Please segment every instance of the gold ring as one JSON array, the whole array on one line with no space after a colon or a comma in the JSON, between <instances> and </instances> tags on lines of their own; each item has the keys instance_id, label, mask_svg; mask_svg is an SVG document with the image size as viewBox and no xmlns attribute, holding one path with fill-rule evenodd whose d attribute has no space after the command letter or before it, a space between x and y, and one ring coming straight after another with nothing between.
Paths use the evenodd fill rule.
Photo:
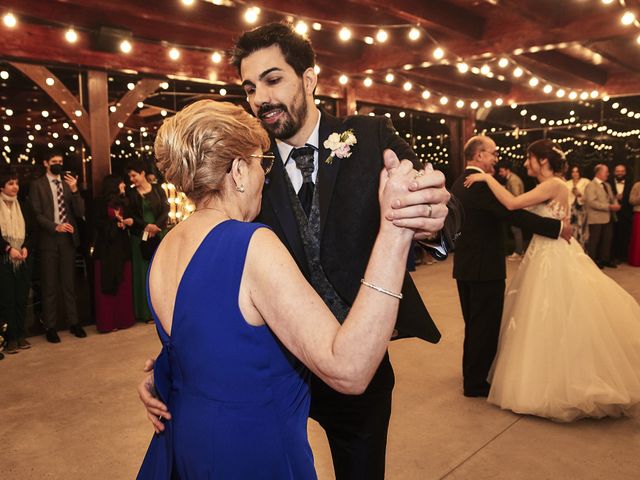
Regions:
<instances>
[{"instance_id":1,"label":"gold ring","mask_svg":"<svg viewBox=\"0 0 640 480\"><path fill-rule=\"evenodd\" d=\"M427 218L431 218L432 214L432 208L431 204L426 204L429 209L427 216Z\"/></svg>"}]
</instances>

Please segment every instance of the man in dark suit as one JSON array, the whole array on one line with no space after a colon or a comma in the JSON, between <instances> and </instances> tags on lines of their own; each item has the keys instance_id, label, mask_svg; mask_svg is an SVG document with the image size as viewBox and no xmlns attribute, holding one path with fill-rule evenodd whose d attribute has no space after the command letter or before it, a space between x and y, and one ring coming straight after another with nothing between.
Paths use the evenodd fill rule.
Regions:
<instances>
[{"instance_id":1,"label":"man in dark suit","mask_svg":"<svg viewBox=\"0 0 640 480\"><path fill-rule=\"evenodd\" d=\"M613 262L621 262L627 260L633 214L633 208L629 202L629 198L633 183L630 177L627 173L627 169L624 164L620 163L614 167L614 175L609 178L612 191L618 202L620 209L616 214L613 226L613 234L611 258Z\"/></svg>"},{"instance_id":2,"label":"man in dark suit","mask_svg":"<svg viewBox=\"0 0 640 480\"><path fill-rule=\"evenodd\" d=\"M246 33L237 42L232 61L239 70L250 107L273 138L272 149L277 158L263 191L262 209L257 220L270 226L289 250L303 273L339 320L344 320L357 294L379 227L378 186L384 151L391 148L399 157L413 160L417 169L422 169L410 147L400 139L388 119L357 116L339 119L318 110L313 100L318 77L314 71L315 56L309 42L284 25L270 24ZM365 394L357 396L343 395L331 389L317 378L311 378L311 417L317 420L327 432L337 479L384 479L386 442L394 380L393 369L386 355ZM398 225L414 229L418 239L429 238L440 231L448 212L447 205L450 196L444 188L444 175L429 168L418 174L412 192L399 199L394 220ZM396 328L402 336L416 336L435 343L440 337L408 273L405 278ZM139 392L148 409L151 404L145 396L149 386L142 384Z\"/></svg>"},{"instance_id":3,"label":"man in dark suit","mask_svg":"<svg viewBox=\"0 0 640 480\"><path fill-rule=\"evenodd\" d=\"M78 220L84 216L84 202L78 191L77 179L66 171L62 177L63 159L63 152L52 149L45 154L42 162L47 171L44 176L32 182L29 197L35 211L40 229L38 255L40 264L43 311L43 317L47 340L52 343L59 343L60 339L56 331L57 317L57 296L59 287L63 296L70 332L80 339L86 337L86 333L80 325L77 310L74 281L75 255L79 243Z\"/></svg>"},{"instance_id":4,"label":"man in dark suit","mask_svg":"<svg viewBox=\"0 0 640 480\"><path fill-rule=\"evenodd\" d=\"M503 239L503 221L532 232L552 238L562 237L569 241L571 234L571 226L566 227L558 220L540 217L524 210L510 211L500 204L485 183L474 184L469 188L464 187L464 181L468 175L478 172L494 174L494 166L498 161L496 144L487 136L475 136L468 141L464 149L466 169L452 186L452 192L462 203L465 213L465 220L454 257L453 276L456 280L465 324L465 334L463 350L463 381L464 395L470 397L486 397L490 387L487 379L497 348L503 306L506 274Z\"/></svg>"}]
</instances>

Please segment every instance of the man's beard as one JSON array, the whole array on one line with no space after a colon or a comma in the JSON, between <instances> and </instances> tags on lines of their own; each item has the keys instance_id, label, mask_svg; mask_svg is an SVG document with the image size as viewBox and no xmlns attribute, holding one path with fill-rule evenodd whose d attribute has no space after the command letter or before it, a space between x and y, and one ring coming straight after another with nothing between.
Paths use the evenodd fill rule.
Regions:
<instances>
[{"instance_id":1,"label":"man's beard","mask_svg":"<svg viewBox=\"0 0 640 480\"><path fill-rule=\"evenodd\" d=\"M616 180L620 182L624 180L626 175L617 175L616 178Z\"/></svg>"},{"instance_id":2,"label":"man's beard","mask_svg":"<svg viewBox=\"0 0 640 480\"><path fill-rule=\"evenodd\" d=\"M307 116L308 110L306 102L304 98L303 92L300 91L294 98L292 103L291 110L283 104L264 104L260 106L257 116L260 120L262 125L268 133L278 139L283 140L291 138L299 131ZM271 124L263 121L263 116L274 110L281 110L284 118L275 123ZM300 104L296 106L298 99Z\"/></svg>"}]
</instances>

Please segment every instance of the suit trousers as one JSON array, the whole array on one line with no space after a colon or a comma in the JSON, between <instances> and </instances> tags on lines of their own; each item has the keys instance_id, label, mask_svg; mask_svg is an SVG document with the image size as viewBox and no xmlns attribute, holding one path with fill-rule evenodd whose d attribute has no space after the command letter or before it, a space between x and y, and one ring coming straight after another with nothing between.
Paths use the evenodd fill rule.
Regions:
<instances>
[{"instance_id":1,"label":"suit trousers","mask_svg":"<svg viewBox=\"0 0 640 480\"><path fill-rule=\"evenodd\" d=\"M25 338L26 334L25 329L25 322L27 306L27 300L29 291L32 266L32 258L30 254L27 261L21 264L16 270L11 262L0 259L0 307L0 323L7 322L7 341L15 341Z\"/></svg>"},{"instance_id":2,"label":"suit trousers","mask_svg":"<svg viewBox=\"0 0 640 480\"><path fill-rule=\"evenodd\" d=\"M463 349L463 387L466 394L488 393L489 384L487 378L497 350L504 299L505 280L472 282L457 280L457 286L465 324L465 333Z\"/></svg>"},{"instance_id":3,"label":"suit trousers","mask_svg":"<svg viewBox=\"0 0 640 480\"><path fill-rule=\"evenodd\" d=\"M61 290L64 302L68 325L79 325L79 319L77 311L75 289L75 256L76 250L71 233L57 233L45 242L41 243L39 251L44 326L48 329L57 327L58 296L58 287Z\"/></svg>"},{"instance_id":4,"label":"suit trousers","mask_svg":"<svg viewBox=\"0 0 640 480\"><path fill-rule=\"evenodd\" d=\"M511 231L513 235L514 241L514 253L521 255L524 253L524 247L523 234L521 229L517 227L511 226Z\"/></svg>"},{"instance_id":5,"label":"suit trousers","mask_svg":"<svg viewBox=\"0 0 640 480\"><path fill-rule=\"evenodd\" d=\"M606 224L589 224L589 231L588 252L590 257L598 264L609 262L611 257L611 249L613 233L613 222L610 221Z\"/></svg>"},{"instance_id":6,"label":"suit trousers","mask_svg":"<svg viewBox=\"0 0 640 480\"><path fill-rule=\"evenodd\" d=\"M310 417L317 421L325 430L331 450L336 480L383 480L385 473L385 460L388 426L391 414L392 392L395 380L394 374L387 352L366 391L361 395L349 395L338 393L313 374L310 385L311 397Z\"/></svg>"}]
</instances>

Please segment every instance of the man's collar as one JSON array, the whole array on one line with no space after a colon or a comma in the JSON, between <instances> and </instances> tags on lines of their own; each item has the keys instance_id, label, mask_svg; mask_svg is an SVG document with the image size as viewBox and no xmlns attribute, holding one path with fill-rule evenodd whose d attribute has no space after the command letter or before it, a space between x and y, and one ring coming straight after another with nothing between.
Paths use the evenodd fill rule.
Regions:
<instances>
[{"instance_id":1,"label":"man's collar","mask_svg":"<svg viewBox=\"0 0 640 480\"><path fill-rule=\"evenodd\" d=\"M322 114L319 110L318 118L315 126L305 144L313 146L317 150L319 150L319 128ZM282 162L286 164L290 154L294 147L291 145L281 140L276 139L276 145L280 154Z\"/></svg>"},{"instance_id":2,"label":"man's collar","mask_svg":"<svg viewBox=\"0 0 640 480\"><path fill-rule=\"evenodd\" d=\"M468 165L464 168L466 169L470 169L475 170L481 173L486 173L480 167L469 165Z\"/></svg>"},{"instance_id":3,"label":"man's collar","mask_svg":"<svg viewBox=\"0 0 640 480\"><path fill-rule=\"evenodd\" d=\"M48 172L47 171L46 175L50 182L56 181L60 181L61 180L60 175L54 176L56 175L53 175Z\"/></svg>"},{"instance_id":4,"label":"man's collar","mask_svg":"<svg viewBox=\"0 0 640 480\"><path fill-rule=\"evenodd\" d=\"M594 177L594 181L595 181L600 184L606 183L604 181L597 177Z\"/></svg>"}]
</instances>

